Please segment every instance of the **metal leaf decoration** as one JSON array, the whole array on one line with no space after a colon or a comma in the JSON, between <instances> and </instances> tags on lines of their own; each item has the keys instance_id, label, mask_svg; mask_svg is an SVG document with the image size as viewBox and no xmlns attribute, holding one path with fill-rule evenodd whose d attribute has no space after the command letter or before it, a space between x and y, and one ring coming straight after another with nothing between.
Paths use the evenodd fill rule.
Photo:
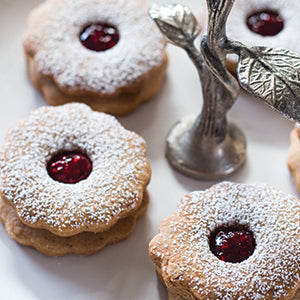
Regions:
<instances>
[{"instance_id":1,"label":"metal leaf decoration","mask_svg":"<svg viewBox=\"0 0 300 300\"><path fill-rule=\"evenodd\" d=\"M191 42L193 42L200 32L200 28L198 23L195 17L192 13L190 9L180 4L160 6L154 4L149 11L151 18L155 21L159 28L162 32L169 40L172 43L183 48L185 48L189 46Z\"/></svg>"},{"instance_id":2,"label":"metal leaf decoration","mask_svg":"<svg viewBox=\"0 0 300 300\"><path fill-rule=\"evenodd\" d=\"M277 49L265 47L254 47L248 48L244 46L240 48L240 55L238 67L238 79L244 89L261 99L285 116L293 121L300 122L300 57L295 53L286 49Z\"/></svg>"}]
</instances>

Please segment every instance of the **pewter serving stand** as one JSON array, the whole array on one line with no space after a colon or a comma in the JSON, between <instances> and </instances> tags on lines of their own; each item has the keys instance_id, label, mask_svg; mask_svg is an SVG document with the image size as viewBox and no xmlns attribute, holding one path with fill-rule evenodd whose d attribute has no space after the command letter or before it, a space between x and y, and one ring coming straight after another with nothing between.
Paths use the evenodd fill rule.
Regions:
<instances>
[{"instance_id":1,"label":"pewter serving stand","mask_svg":"<svg viewBox=\"0 0 300 300\"><path fill-rule=\"evenodd\" d=\"M234 53L239 56L237 75L240 85L250 93L263 100L274 109L293 121L300 122L300 56L286 49L276 49L265 47L248 47L239 42L231 40L226 36L226 21L235 0L207 0L208 14L208 21L207 34L203 35L201 39L200 51L194 46L194 42L200 31L199 25L189 8L178 4L161 6L153 5L149 13L161 31L168 39L172 43L184 49L196 67L202 84L203 100L203 107L200 116L191 116L184 118L175 124L168 134L166 155L171 165L182 173L195 178L208 180L221 178L232 173L240 167L245 160L246 152L246 141L244 135L236 125L227 122L226 114L237 98L239 93L239 85L237 81L227 70L225 66L226 54Z\"/></svg>"}]
</instances>

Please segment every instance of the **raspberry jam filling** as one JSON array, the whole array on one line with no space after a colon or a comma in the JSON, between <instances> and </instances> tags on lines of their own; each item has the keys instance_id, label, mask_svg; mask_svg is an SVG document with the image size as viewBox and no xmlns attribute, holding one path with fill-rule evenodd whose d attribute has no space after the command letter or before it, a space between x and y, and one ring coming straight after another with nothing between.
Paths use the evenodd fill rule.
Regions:
<instances>
[{"instance_id":1,"label":"raspberry jam filling","mask_svg":"<svg viewBox=\"0 0 300 300\"><path fill-rule=\"evenodd\" d=\"M76 151L72 152L66 152L68 151L59 153L52 158L48 164L47 169L48 173L50 177L59 182L73 184L87 178L91 172L92 168L92 164L89 158L85 155L80 152Z\"/></svg>"},{"instance_id":2,"label":"raspberry jam filling","mask_svg":"<svg viewBox=\"0 0 300 300\"><path fill-rule=\"evenodd\" d=\"M250 30L254 32L263 36L274 36L276 35L283 29L284 25L284 19L277 13L273 11L267 10L263 10L265 11L260 11L255 13L247 18L247 25Z\"/></svg>"},{"instance_id":3,"label":"raspberry jam filling","mask_svg":"<svg viewBox=\"0 0 300 300\"><path fill-rule=\"evenodd\" d=\"M250 257L253 253L256 245L255 240L252 233L246 229L232 228L221 228L212 235L210 239L210 249L216 257L223 261L227 262L236 263L241 262L245 260Z\"/></svg>"},{"instance_id":4,"label":"raspberry jam filling","mask_svg":"<svg viewBox=\"0 0 300 300\"><path fill-rule=\"evenodd\" d=\"M109 24L99 23L91 24L84 28L80 35L80 40L83 45L87 48L91 50L99 52L100 51L105 51L115 46L118 42L120 37L117 28Z\"/></svg>"}]
</instances>

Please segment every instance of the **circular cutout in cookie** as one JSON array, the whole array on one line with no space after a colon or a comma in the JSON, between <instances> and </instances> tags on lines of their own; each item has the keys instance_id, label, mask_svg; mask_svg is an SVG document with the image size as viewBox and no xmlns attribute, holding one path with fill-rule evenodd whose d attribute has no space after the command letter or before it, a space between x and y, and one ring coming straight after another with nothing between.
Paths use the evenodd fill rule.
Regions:
<instances>
[{"instance_id":1,"label":"circular cutout in cookie","mask_svg":"<svg viewBox=\"0 0 300 300\"><path fill-rule=\"evenodd\" d=\"M57 154L50 160L47 166L47 170L50 177L55 180L60 182L65 183L73 184L85 179L90 175L92 168L92 163L90 159L84 154L78 151L65 151Z\"/></svg>"},{"instance_id":2,"label":"circular cutout in cookie","mask_svg":"<svg viewBox=\"0 0 300 300\"><path fill-rule=\"evenodd\" d=\"M90 24L84 28L80 35L80 40L83 45L87 48L91 50L99 52L101 51L105 51L114 47L118 42L120 37L118 29L114 26L110 24L102 23L98 23L94 24Z\"/></svg>"},{"instance_id":3,"label":"circular cutout in cookie","mask_svg":"<svg viewBox=\"0 0 300 300\"><path fill-rule=\"evenodd\" d=\"M218 229L214 232L210 238L210 249L215 256L221 260L226 262L237 263L241 262L245 260L250 257L253 253L256 245L254 237L251 231L244 228L235 227L231 227L227 228L223 227Z\"/></svg>"},{"instance_id":4,"label":"circular cutout in cookie","mask_svg":"<svg viewBox=\"0 0 300 300\"><path fill-rule=\"evenodd\" d=\"M255 33L259 34L263 36L274 36L281 32L284 27L284 20L280 14L274 11L270 10L263 10L254 13L250 15L247 19L247 25L249 29Z\"/></svg>"}]
</instances>

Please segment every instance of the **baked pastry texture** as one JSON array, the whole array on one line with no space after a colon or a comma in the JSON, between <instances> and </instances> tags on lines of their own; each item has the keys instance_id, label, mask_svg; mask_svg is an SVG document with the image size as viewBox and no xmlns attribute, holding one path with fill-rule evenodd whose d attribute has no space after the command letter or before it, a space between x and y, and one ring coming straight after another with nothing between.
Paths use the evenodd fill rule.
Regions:
<instances>
[{"instance_id":1,"label":"baked pastry texture","mask_svg":"<svg viewBox=\"0 0 300 300\"><path fill-rule=\"evenodd\" d=\"M31 79L33 83L42 93L50 105L59 105L71 102L83 102L89 105L95 110L118 115L130 113L141 103L146 101L155 95L161 87L166 70L167 58L165 50L166 42L147 13L147 1L124 0L47 0L32 11L28 19L28 25L23 42Z\"/></svg>"},{"instance_id":2,"label":"baked pastry texture","mask_svg":"<svg viewBox=\"0 0 300 300\"><path fill-rule=\"evenodd\" d=\"M123 239L132 231L137 218L141 216L147 207L148 199L146 188L151 176L151 168L145 156L146 146L144 140L135 133L127 130L113 117L104 113L94 112L86 104L74 103L56 107L43 107L33 111L29 117L10 128L0 151L0 195L1 199L0 218L5 224L8 232L17 242L32 246L49 255L61 255L69 253L82 254L90 254L100 250L107 244ZM96 239L96 235L103 239L103 243Z\"/></svg>"},{"instance_id":3,"label":"baked pastry texture","mask_svg":"<svg viewBox=\"0 0 300 300\"><path fill-rule=\"evenodd\" d=\"M12 238L21 245L32 246L41 252L50 256L60 256L69 254L84 255L91 255L103 249L107 245L115 243L127 238L134 229L137 219L141 217L145 212L147 208L149 200L147 192L145 194L144 199L141 205L135 213L118 221L114 226L107 230L102 232L84 232L71 236L62 237L54 234L47 230L34 228L28 226L21 222L13 207L5 202L0 197L0 219L4 224L7 231Z\"/></svg>"},{"instance_id":4,"label":"baked pastry texture","mask_svg":"<svg viewBox=\"0 0 300 300\"><path fill-rule=\"evenodd\" d=\"M294 129L291 131L290 136L290 149L289 147L287 162L289 170L291 173L293 177L298 190L300 193L300 125L296 125Z\"/></svg>"},{"instance_id":5,"label":"baked pastry texture","mask_svg":"<svg viewBox=\"0 0 300 300\"><path fill-rule=\"evenodd\" d=\"M160 233L154 237L149 246L149 253L155 265L159 277L166 286L171 300L208 299L299 299L299 295L300 281L300 201L293 197L264 184L240 184L228 182L223 182L203 191L198 191L188 194L179 202L177 212L160 223Z\"/></svg>"}]
</instances>

